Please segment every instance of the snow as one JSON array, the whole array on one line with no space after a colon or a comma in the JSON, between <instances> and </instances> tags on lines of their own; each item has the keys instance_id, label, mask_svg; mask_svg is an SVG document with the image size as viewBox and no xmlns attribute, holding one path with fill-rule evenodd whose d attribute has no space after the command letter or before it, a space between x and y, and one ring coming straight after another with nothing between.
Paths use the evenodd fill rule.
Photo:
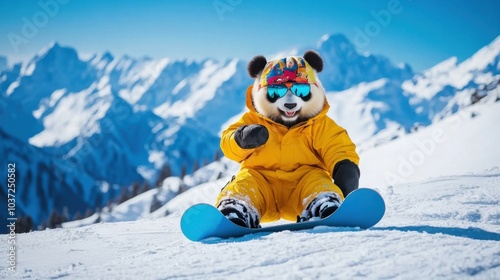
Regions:
<instances>
[{"instance_id":1,"label":"snow","mask_svg":"<svg viewBox=\"0 0 500 280\"><path fill-rule=\"evenodd\" d=\"M131 67L131 61L124 61L121 67L126 68L131 68L131 71L126 72L123 76L120 77L120 81L130 85L130 87L122 89L119 92L120 96L132 104L135 104L144 94L158 78L165 67L169 64L170 60L166 58L155 61L148 61L140 62L138 66Z\"/></svg>"},{"instance_id":2,"label":"snow","mask_svg":"<svg viewBox=\"0 0 500 280\"><path fill-rule=\"evenodd\" d=\"M66 89L60 89L55 91L51 94L50 98L47 98L47 100L42 100L40 106L37 110L33 111L33 116L38 119L43 115L48 108L51 108L55 106L62 96L66 93Z\"/></svg>"},{"instance_id":3,"label":"snow","mask_svg":"<svg viewBox=\"0 0 500 280\"><path fill-rule=\"evenodd\" d=\"M384 78L370 82L364 82L345 90L337 92L327 92L326 96L331 108L328 113L328 116L335 120L338 124L347 129L349 134L355 143L366 143L375 137L373 136L390 131L397 131L401 128L404 131L409 131L417 123L427 122L425 118L417 114L410 103L408 98L403 94L399 84Z\"/></svg>"},{"instance_id":4,"label":"snow","mask_svg":"<svg viewBox=\"0 0 500 280\"><path fill-rule=\"evenodd\" d=\"M78 220L67 222L62 225L63 228L76 228L80 227L94 224L99 219L100 215L99 213L94 213L94 214L88 217Z\"/></svg>"},{"instance_id":5,"label":"snow","mask_svg":"<svg viewBox=\"0 0 500 280\"><path fill-rule=\"evenodd\" d=\"M91 95L94 89L93 86L87 90L67 95L61 98L59 92L53 92L52 97L59 100L59 104L53 112L44 118L43 123L46 129L29 139L29 143L35 146L41 147L48 146L56 146L64 144L82 134L88 133L91 131L84 131L85 127L92 129L97 129L93 124L102 118L111 105L106 99L100 99L94 103L89 101L96 98Z\"/></svg>"},{"instance_id":6,"label":"snow","mask_svg":"<svg viewBox=\"0 0 500 280\"><path fill-rule=\"evenodd\" d=\"M210 60L205 62L201 71L196 76L191 78L189 82L189 88L186 93L187 98L171 103L165 103L154 109L154 113L165 119L172 116L178 116L182 118L192 117L201 109L206 106L209 101L214 98L217 91L221 86L225 82L235 75L238 59L234 59L227 63L218 63ZM187 86L187 81L184 79L173 88L173 94L177 95L179 91Z\"/></svg>"},{"instance_id":7,"label":"snow","mask_svg":"<svg viewBox=\"0 0 500 280\"><path fill-rule=\"evenodd\" d=\"M372 229L338 228L318 227L314 229L295 232L286 231L267 235L262 234L231 239L209 239L202 243L194 243L184 238L179 228L180 212L164 218L148 219L131 222L97 224L78 228L56 229L17 235L18 250L17 274L12 274L5 269L0 272L0 276L12 279L31 278L39 279L67 277L73 279L90 278L125 279L133 278L152 279L228 279L278 278L283 279L358 279L362 278L377 279L395 278L400 279L458 279L472 277L480 279L499 279L500 272L500 210L497 206L500 201L500 169L493 172L470 175L442 177L411 184L406 184L380 190L387 204L387 211L383 220ZM1 235L0 242L6 244L7 235ZM4 264L7 254L2 254Z\"/></svg>"},{"instance_id":8,"label":"snow","mask_svg":"<svg viewBox=\"0 0 500 280\"><path fill-rule=\"evenodd\" d=\"M500 70L498 62L498 55L500 52L500 35L495 40L475 53L472 57L467 60L460 66L470 71L481 71L486 68L496 59L497 64L496 66L497 70Z\"/></svg>"},{"instance_id":9,"label":"snow","mask_svg":"<svg viewBox=\"0 0 500 280\"><path fill-rule=\"evenodd\" d=\"M185 87L188 84L186 79L184 79L176 85L172 91L173 96L174 95L177 95L181 89Z\"/></svg>"},{"instance_id":10,"label":"snow","mask_svg":"<svg viewBox=\"0 0 500 280\"><path fill-rule=\"evenodd\" d=\"M381 102L366 103L362 102L364 101L369 92L382 88L387 82L384 78L370 83L362 83L340 93L327 93L327 99L331 107L328 113L328 116L335 120L350 120L349 125L349 134L356 143L359 143L365 141L377 131L377 128L375 122L371 113L371 109L375 106L384 106Z\"/></svg>"},{"instance_id":11,"label":"snow","mask_svg":"<svg viewBox=\"0 0 500 280\"><path fill-rule=\"evenodd\" d=\"M166 161L164 152L160 151L150 151L149 154L148 161L154 163L154 166L158 171Z\"/></svg>"},{"instance_id":12,"label":"snow","mask_svg":"<svg viewBox=\"0 0 500 280\"><path fill-rule=\"evenodd\" d=\"M500 150L497 145L500 138L500 130L496 129L500 115L500 102L489 102L469 107L428 127L421 128L417 132L402 136L385 145L381 145L375 149L369 149L361 153L360 169L362 170L360 185L367 187L377 187L426 179L430 177L449 175L466 174L472 172L479 172L495 166L500 166Z\"/></svg>"},{"instance_id":13,"label":"snow","mask_svg":"<svg viewBox=\"0 0 500 280\"><path fill-rule=\"evenodd\" d=\"M420 97L428 100L435 96L439 91L443 90L444 86L448 83L450 83L450 73L456 69L457 61L457 57L452 57L446 60L423 72L422 78L417 78L416 84L409 80L405 81L402 85L403 90L414 93Z\"/></svg>"},{"instance_id":14,"label":"snow","mask_svg":"<svg viewBox=\"0 0 500 280\"><path fill-rule=\"evenodd\" d=\"M9 86L6 91L6 96L10 96L13 93L15 89L19 87L19 81L16 81L12 82Z\"/></svg>"}]
</instances>

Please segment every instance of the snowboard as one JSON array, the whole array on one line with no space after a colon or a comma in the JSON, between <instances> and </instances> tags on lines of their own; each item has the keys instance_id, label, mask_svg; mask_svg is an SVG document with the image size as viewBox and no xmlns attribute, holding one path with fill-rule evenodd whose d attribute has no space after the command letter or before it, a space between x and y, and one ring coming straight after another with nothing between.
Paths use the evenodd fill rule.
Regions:
<instances>
[{"instance_id":1,"label":"snowboard","mask_svg":"<svg viewBox=\"0 0 500 280\"><path fill-rule=\"evenodd\" d=\"M349 194L339 208L332 214L326 218L297 223L292 223L270 226L264 226L261 228L247 228L237 225L230 221L216 208L209 204L197 204L192 206L185 211L181 218L180 224L182 232L190 241L200 241L209 237L224 238L239 237L250 234L261 233L269 233L289 230L293 231L309 229L319 226L346 227L358 227L362 229L370 228L381 220L385 212L385 204L383 199L379 193L374 190L366 188L362 188L354 191Z\"/></svg>"}]
</instances>

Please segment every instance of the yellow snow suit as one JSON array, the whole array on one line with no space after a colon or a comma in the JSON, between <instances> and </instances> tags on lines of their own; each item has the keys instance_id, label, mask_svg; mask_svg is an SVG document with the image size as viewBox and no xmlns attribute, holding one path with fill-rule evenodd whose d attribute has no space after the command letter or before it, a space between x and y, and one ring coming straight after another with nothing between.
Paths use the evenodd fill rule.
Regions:
<instances>
[{"instance_id":1,"label":"yellow snow suit","mask_svg":"<svg viewBox=\"0 0 500 280\"><path fill-rule=\"evenodd\" d=\"M294 221L317 195L323 192L336 192L343 198L342 192L332 181L332 174L334 167L339 161L347 159L359 165L359 157L355 150L355 146L344 129L336 124L332 119L326 116L329 106L326 100L322 111L316 116L306 121L289 128L273 121L257 112L253 105L251 96L252 86L247 89L246 98L246 104L250 111L246 113L236 122L231 125L222 133L221 148L225 156L240 163L241 168L237 175L224 187L218 197L216 207L222 199L230 197L241 199L252 205L259 213L262 222L268 222L277 220L281 218ZM257 124L264 125L269 131L268 141L262 146L252 149L243 149L239 147L234 138L234 133L239 126Z\"/></svg>"}]
</instances>

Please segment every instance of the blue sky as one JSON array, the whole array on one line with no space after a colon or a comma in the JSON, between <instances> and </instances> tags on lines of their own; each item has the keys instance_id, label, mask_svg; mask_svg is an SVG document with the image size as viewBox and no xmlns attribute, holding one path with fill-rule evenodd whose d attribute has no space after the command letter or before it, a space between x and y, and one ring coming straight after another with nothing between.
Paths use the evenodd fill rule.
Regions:
<instances>
[{"instance_id":1,"label":"blue sky","mask_svg":"<svg viewBox=\"0 0 500 280\"><path fill-rule=\"evenodd\" d=\"M436 0L313 1L257 0L154 1L108 0L46 0L28 1L0 0L0 55L6 55L10 62L27 59L52 41L77 48L80 53L87 54L109 51L115 55L143 56L199 59L210 57L221 59L236 57L248 59L257 54L270 54L294 47L314 46L324 34L342 33L358 47L359 51L386 55L395 63L407 62L417 71L423 70L451 56L457 56L460 62L500 35L500 1L487 1L459 0L452 1Z\"/></svg>"}]
</instances>

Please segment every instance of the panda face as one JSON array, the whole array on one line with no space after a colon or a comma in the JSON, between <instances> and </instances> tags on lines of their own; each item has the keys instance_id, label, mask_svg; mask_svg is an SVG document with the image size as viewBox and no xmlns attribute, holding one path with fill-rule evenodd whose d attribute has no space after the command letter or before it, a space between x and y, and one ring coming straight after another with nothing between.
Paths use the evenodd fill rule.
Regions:
<instances>
[{"instance_id":1,"label":"panda face","mask_svg":"<svg viewBox=\"0 0 500 280\"><path fill-rule=\"evenodd\" d=\"M249 63L247 69L250 77L255 79L251 94L253 106L257 112L275 122L280 123L290 128L295 125L305 121L318 115L325 106L326 98L325 91L317 75L323 68L323 61L320 55L312 49L304 53L303 57L294 56L271 61L267 62L266 57L259 55L254 57ZM302 85L301 87L296 84L309 84L310 88L309 95ZM277 88L277 84L281 86L285 84L288 90L284 92L284 88ZM269 96L268 94L268 87L275 87ZM289 91L291 87L298 96Z\"/></svg>"},{"instance_id":2,"label":"panda face","mask_svg":"<svg viewBox=\"0 0 500 280\"><path fill-rule=\"evenodd\" d=\"M253 104L258 113L276 122L284 125L290 128L296 124L303 122L319 114L323 108L325 100L325 94L320 82L310 85L310 91L309 95L302 97L295 96L289 89L286 95L280 98L271 98L267 93L267 87L263 87L259 89L258 79L256 79L252 93Z\"/></svg>"}]
</instances>

